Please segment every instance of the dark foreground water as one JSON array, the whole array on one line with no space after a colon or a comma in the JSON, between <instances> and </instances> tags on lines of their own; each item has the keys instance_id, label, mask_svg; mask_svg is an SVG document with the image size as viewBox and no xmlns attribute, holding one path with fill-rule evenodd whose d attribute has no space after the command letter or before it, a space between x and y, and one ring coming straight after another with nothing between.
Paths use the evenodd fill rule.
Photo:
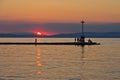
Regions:
<instances>
[{"instance_id":1,"label":"dark foreground water","mask_svg":"<svg viewBox=\"0 0 120 80\"><path fill-rule=\"evenodd\" d=\"M101 43L101 45L87 46L84 47L71 45L37 45L39 46L31 45L0 45L0 80L120 80L120 39L107 39L109 38L104 39L98 38L100 39L93 39L93 40ZM20 39L16 38L12 39L7 38L9 39L2 38L1 40L0 38L0 42L31 42L35 40L31 38L26 38ZM39 41L44 42L55 41L53 42L62 41L74 41L74 39L69 38L63 39L65 38L61 39L58 38L56 39L51 38L53 39L48 38L50 39L39 39Z\"/></svg>"}]
</instances>

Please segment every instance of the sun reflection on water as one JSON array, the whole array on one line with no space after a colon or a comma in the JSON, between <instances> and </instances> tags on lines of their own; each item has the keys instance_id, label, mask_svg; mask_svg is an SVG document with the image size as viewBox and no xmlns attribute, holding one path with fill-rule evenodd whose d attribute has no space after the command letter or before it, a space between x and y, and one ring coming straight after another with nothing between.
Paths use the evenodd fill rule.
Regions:
<instances>
[{"instance_id":1,"label":"sun reflection on water","mask_svg":"<svg viewBox=\"0 0 120 80\"><path fill-rule=\"evenodd\" d=\"M36 66L38 69L36 72L37 75L41 75L42 74L42 70L41 72L40 67L42 67L43 66L40 60L42 55L41 52L40 48L36 46Z\"/></svg>"}]
</instances>

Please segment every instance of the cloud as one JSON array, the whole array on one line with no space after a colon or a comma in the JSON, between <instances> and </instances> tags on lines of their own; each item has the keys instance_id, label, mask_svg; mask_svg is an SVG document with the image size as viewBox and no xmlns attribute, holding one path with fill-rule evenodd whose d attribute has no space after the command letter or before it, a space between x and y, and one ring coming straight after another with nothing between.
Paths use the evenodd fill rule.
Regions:
<instances>
[{"instance_id":1,"label":"cloud","mask_svg":"<svg viewBox=\"0 0 120 80\"><path fill-rule=\"evenodd\" d=\"M35 30L41 30L46 32L55 33L72 33L81 32L81 23L42 23L30 22L14 21L13 22L7 21L0 21L0 33L4 33L17 32L31 32ZM103 23L105 24L101 23L89 23L87 24L86 22L85 27L85 32L120 32L120 23Z\"/></svg>"}]
</instances>

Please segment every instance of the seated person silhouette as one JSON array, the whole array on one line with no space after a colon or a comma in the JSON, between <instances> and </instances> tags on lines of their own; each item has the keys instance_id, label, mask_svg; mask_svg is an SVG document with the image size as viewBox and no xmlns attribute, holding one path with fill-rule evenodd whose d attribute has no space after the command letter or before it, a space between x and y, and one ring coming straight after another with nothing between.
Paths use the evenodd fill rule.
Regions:
<instances>
[{"instance_id":1,"label":"seated person silhouette","mask_svg":"<svg viewBox=\"0 0 120 80\"><path fill-rule=\"evenodd\" d=\"M92 40L88 39L88 43L93 43Z\"/></svg>"}]
</instances>

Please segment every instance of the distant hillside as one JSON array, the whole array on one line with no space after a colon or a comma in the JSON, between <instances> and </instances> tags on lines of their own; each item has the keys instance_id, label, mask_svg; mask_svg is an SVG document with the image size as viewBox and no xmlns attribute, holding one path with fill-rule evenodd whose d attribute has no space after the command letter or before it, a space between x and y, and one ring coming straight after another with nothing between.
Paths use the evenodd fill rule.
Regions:
<instances>
[{"instance_id":1,"label":"distant hillside","mask_svg":"<svg viewBox=\"0 0 120 80\"><path fill-rule=\"evenodd\" d=\"M43 35L39 36L32 33L9 33L5 34L1 33L0 36L2 38L7 38L11 37L18 38L26 38L39 37L43 37L56 38L69 38L80 37L81 35L81 33L77 33L63 34L59 34L48 36L47 35ZM89 38L89 37L94 38L120 38L120 32L108 32L104 33L90 32L85 32L85 36Z\"/></svg>"},{"instance_id":2,"label":"distant hillside","mask_svg":"<svg viewBox=\"0 0 120 80\"><path fill-rule=\"evenodd\" d=\"M20 32L22 33L1 33L0 36L2 38L7 38L11 37L16 38L26 38L39 37L48 37L45 35L41 35L43 36L36 35L32 33L26 33Z\"/></svg>"},{"instance_id":3,"label":"distant hillside","mask_svg":"<svg viewBox=\"0 0 120 80\"><path fill-rule=\"evenodd\" d=\"M91 32L85 32L85 36L89 38L89 37L94 38L120 38L120 32L113 32L103 33L99 33L93 32L95 33ZM50 36L53 37L71 37L69 38L74 37L72 38L77 37L78 37L82 34L80 33L73 33L69 34L61 34Z\"/></svg>"}]
</instances>

